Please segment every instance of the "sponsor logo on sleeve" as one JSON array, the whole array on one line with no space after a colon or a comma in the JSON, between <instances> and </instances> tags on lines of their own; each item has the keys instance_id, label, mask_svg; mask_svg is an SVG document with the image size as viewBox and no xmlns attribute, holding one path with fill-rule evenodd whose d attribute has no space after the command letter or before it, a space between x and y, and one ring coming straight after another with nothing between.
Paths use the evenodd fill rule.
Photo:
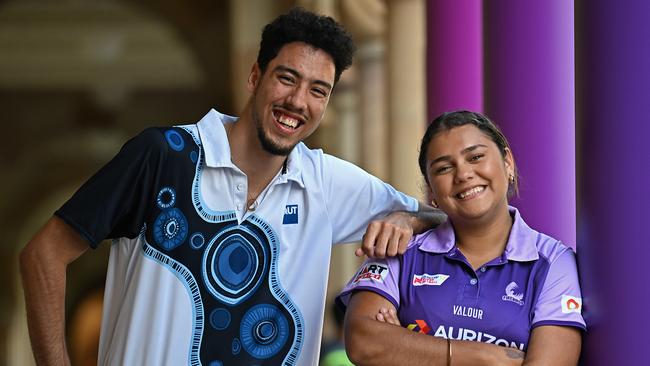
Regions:
<instances>
[{"instance_id":1,"label":"sponsor logo on sleeve","mask_svg":"<svg viewBox=\"0 0 650 366\"><path fill-rule=\"evenodd\" d=\"M568 295L562 295L561 301L562 313L566 314L569 313L581 313L582 307L582 300L581 298Z\"/></svg>"},{"instance_id":2,"label":"sponsor logo on sleeve","mask_svg":"<svg viewBox=\"0 0 650 366\"><path fill-rule=\"evenodd\" d=\"M439 286L443 284L449 277L449 275L441 274L435 274L433 275L424 273L420 275L416 274L413 275L412 286Z\"/></svg>"},{"instance_id":3,"label":"sponsor logo on sleeve","mask_svg":"<svg viewBox=\"0 0 650 366\"><path fill-rule=\"evenodd\" d=\"M361 281L372 281L380 283L383 283L385 279L389 272L388 266L378 263L368 263L360 269L352 282L353 284L357 284Z\"/></svg>"},{"instance_id":4,"label":"sponsor logo on sleeve","mask_svg":"<svg viewBox=\"0 0 650 366\"><path fill-rule=\"evenodd\" d=\"M505 295L502 296L502 300L507 301L509 301L517 304L521 306L523 306L524 302L522 301L524 296L524 292L516 292L519 286L515 283L517 282L512 281L506 286L505 291Z\"/></svg>"}]
</instances>

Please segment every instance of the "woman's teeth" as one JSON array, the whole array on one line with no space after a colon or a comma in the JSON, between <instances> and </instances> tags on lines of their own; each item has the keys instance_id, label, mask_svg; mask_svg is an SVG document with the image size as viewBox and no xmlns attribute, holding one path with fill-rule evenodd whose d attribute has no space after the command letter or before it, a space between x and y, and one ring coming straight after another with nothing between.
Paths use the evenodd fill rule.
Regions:
<instances>
[{"instance_id":1,"label":"woman's teeth","mask_svg":"<svg viewBox=\"0 0 650 366\"><path fill-rule=\"evenodd\" d=\"M463 199L477 194L483 191L486 188L483 186L478 186L464 192L462 192L458 194L457 195L458 198Z\"/></svg>"}]
</instances>

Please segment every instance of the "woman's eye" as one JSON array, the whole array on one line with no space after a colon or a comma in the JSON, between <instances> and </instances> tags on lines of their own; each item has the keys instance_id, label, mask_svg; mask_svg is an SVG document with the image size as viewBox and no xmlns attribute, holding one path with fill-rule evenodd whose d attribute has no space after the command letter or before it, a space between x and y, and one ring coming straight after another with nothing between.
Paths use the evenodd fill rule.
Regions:
<instances>
[{"instance_id":1,"label":"woman's eye","mask_svg":"<svg viewBox=\"0 0 650 366\"><path fill-rule=\"evenodd\" d=\"M476 161L477 161L483 158L484 156L484 154L474 154L476 155L472 155L469 160L473 162Z\"/></svg>"},{"instance_id":2,"label":"woman's eye","mask_svg":"<svg viewBox=\"0 0 650 366\"><path fill-rule=\"evenodd\" d=\"M435 169L436 174L442 174L448 172L451 168L451 166L442 166Z\"/></svg>"}]
</instances>

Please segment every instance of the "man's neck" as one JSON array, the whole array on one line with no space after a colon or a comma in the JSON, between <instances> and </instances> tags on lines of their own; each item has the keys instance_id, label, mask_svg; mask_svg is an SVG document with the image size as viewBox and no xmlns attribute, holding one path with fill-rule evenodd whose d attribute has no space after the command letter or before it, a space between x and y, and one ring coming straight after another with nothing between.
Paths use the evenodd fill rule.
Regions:
<instances>
[{"instance_id":1,"label":"man's neck","mask_svg":"<svg viewBox=\"0 0 650 366\"><path fill-rule=\"evenodd\" d=\"M275 176L283 167L287 157L269 153L262 147L258 137L257 132L249 113L244 112L237 122L226 124L225 127L231 151L231 161L241 170L245 173L248 179L248 184L249 196L257 197L262 190L268 185Z\"/></svg>"}]
</instances>

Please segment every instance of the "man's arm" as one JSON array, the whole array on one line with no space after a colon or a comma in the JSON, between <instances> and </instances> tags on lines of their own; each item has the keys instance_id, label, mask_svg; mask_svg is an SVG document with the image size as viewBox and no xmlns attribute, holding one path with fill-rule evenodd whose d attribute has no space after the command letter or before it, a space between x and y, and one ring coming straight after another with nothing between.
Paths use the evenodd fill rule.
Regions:
<instances>
[{"instance_id":1,"label":"man's arm","mask_svg":"<svg viewBox=\"0 0 650 366\"><path fill-rule=\"evenodd\" d=\"M366 255L369 257L384 258L386 256L391 257L405 252L409 241L414 234L419 234L444 222L447 218L446 214L440 210L419 202L417 212L396 211L381 219L371 221L363 237L362 244L354 253L358 256Z\"/></svg>"},{"instance_id":2,"label":"man's arm","mask_svg":"<svg viewBox=\"0 0 650 366\"><path fill-rule=\"evenodd\" d=\"M396 325L391 321L379 321L376 315L382 313L381 309L388 309L395 313L395 308L392 303L376 293L368 291L360 291L353 294L345 316L345 336L346 350L351 361L357 365L401 365L446 366L448 357L447 340L414 332ZM486 365L521 365L525 354L518 350L479 342L452 340L452 364L456 366L469 365L475 366Z\"/></svg>"},{"instance_id":3,"label":"man's arm","mask_svg":"<svg viewBox=\"0 0 650 366\"><path fill-rule=\"evenodd\" d=\"M54 216L41 228L20 253L20 270L24 290L29 333L35 360L38 365L70 365L65 340L65 299L66 271L67 265L76 259L88 249L88 243L60 218Z\"/></svg>"}]
</instances>

